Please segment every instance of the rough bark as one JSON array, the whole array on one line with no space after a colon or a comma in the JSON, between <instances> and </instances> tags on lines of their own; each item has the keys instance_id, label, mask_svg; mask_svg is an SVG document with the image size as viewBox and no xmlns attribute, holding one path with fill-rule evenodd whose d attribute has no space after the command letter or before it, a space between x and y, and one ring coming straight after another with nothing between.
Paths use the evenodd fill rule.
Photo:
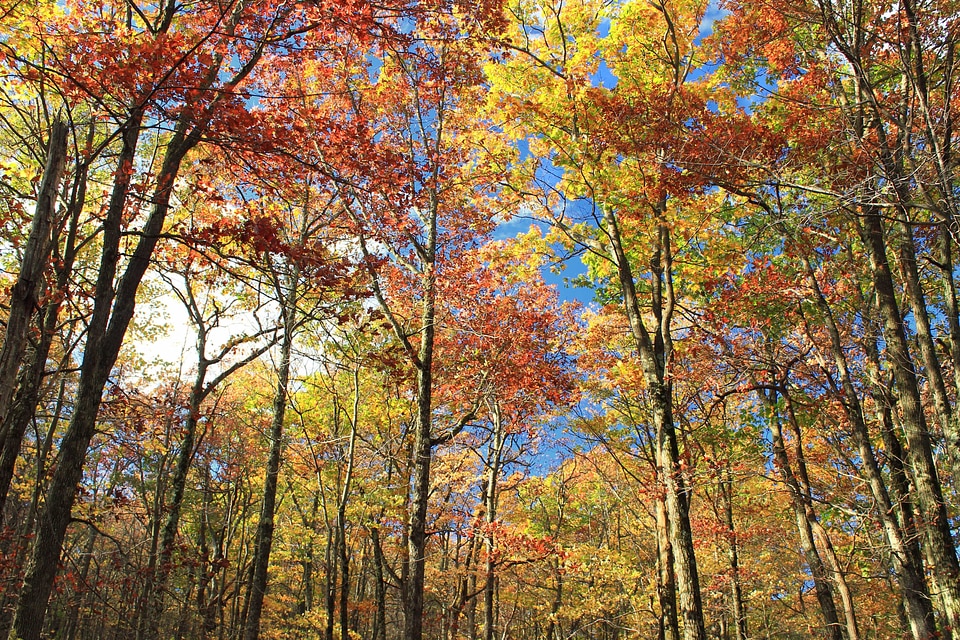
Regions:
<instances>
[{"instance_id":1,"label":"rough bark","mask_svg":"<svg viewBox=\"0 0 960 640\"><path fill-rule=\"evenodd\" d=\"M677 611L676 578L674 571L673 549L671 541L667 517L665 496L663 491L658 491L656 498L655 515L657 546L657 566L658 574L657 587L658 603L660 607L659 636L662 640L679 640L680 630Z\"/></svg>"},{"instance_id":2,"label":"rough bark","mask_svg":"<svg viewBox=\"0 0 960 640\"><path fill-rule=\"evenodd\" d=\"M8 411L1 413L3 423L0 427L2 451L0 455L0 512L2 514L25 432L36 413L49 354L58 327L64 291L68 285L77 253L77 236L80 216L86 196L88 167L82 164L74 178L69 208L67 230L62 253L57 255L55 292L50 296L40 316L40 336L32 346L28 363L22 370L17 383L16 394ZM65 354L62 361L67 361L71 355Z\"/></svg>"},{"instance_id":3,"label":"rough bark","mask_svg":"<svg viewBox=\"0 0 960 640\"><path fill-rule=\"evenodd\" d=\"M934 564L930 574L932 590L943 598L945 622L952 628L960 628L960 568L950 530L940 482L933 457L931 437L923 410L917 375L909 349L903 319L897 302L895 289L886 255L886 241L880 212L870 208L864 217L864 232L885 340L894 374L894 385L901 410L903 429L908 449L907 460L913 484L915 500L919 513L924 546Z\"/></svg>"},{"instance_id":4,"label":"rough bark","mask_svg":"<svg viewBox=\"0 0 960 640\"><path fill-rule=\"evenodd\" d=\"M28 341L28 330L32 319L39 310L39 302L44 283L44 273L49 270L49 259L54 243L57 202L61 179L66 166L67 154L67 126L58 116L51 126L43 175L40 183L34 215L25 245L17 278L10 290L9 307L4 335L3 345L0 349L0 420L7 416L16 386L16 379ZM6 441L7 425L0 427L0 442ZM5 492L0 497L1 508Z\"/></svg>"}]
</instances>

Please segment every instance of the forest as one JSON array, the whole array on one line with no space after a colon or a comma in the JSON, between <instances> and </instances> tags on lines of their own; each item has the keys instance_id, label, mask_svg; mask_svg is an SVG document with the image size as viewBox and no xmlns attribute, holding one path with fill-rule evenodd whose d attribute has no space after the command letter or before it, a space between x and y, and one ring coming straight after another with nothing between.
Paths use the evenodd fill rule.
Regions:
<instances>
[{"instance_id":1,"label":"forest","mask_svg":"<svg viewBox=\"0 0 960 640\"><path fill-rule=\"evenodd\" d=\"M960 267L960 120L960 3L947 0L0 0L0 637L12 640L627 640L960 639L960 413Z\"/></svg>"}]
</instances>

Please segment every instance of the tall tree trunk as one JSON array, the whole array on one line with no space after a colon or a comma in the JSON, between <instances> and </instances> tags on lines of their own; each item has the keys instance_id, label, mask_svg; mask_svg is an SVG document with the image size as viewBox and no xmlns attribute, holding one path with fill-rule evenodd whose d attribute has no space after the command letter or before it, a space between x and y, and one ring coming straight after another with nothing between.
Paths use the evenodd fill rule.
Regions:
<instances>
[{"instance_id":1,"label":"tall tree trunk","mask_svg":"<svg viewBox=\"0 0 960 640\"><path fill-rule=\"evenodd\" d=\"M906 438L909 468L913 483L925 547L934 565L931 574L932 590L940 595L944 603L946 624L952 628L960 628L960 569L951 533L941 486L933 458L931 438L923 411L919 385L907 341L903 318L900 312L886 254L885 236L880 212L871 207L864 215L865 238L884 332L884 337L894 374L895 387L902 415L904 434Z\"/></svg>"},{"instance_id":2,"label":"tall tree trunk","mask_svg":"<svg viewBox=\"0 0 960 640\"><path fill-rule=\"evenodd\" d=\"M418 415L413 447L414 454L412 502L409 525L408 554L408 571L404 607L404 640L421 640L424 605L424 581L426 546L426 524L432 451L431 440L432 404L431 399L432 375L429 368L432 361L433 317L433 305L431 300L428 313L424 313L424 322L429 315L429 324L424 324L421 357L422 364L418 372ZM429 347L426 335L429 331Z\"/></svg>"},{"instance_id":3,"label":"tall tree trunk","mask_svg":"<svg viewBox=\"0 0 960 640\"><path fill-rule=\"evenodd\" d=\"M545 640L562 640L562 630L557 621L559 611L562 605L563 599L563 576L559 569L559 561L553 558L551 561L553 572L553 590L554 596L551 602L547 628L544 636Z\"/></svg>"},{"instance_id":4,"label":"tall tree trunk","mask_svg":"<svg viewBox=\"0 0 960 640\"><path fill-rule=\"evenodd\" d=\"M788 420L795 434L794 451L798 478L803 496L803 501L814 538L815 545L819 540L818 547L831 574L842 604L846 628L847 640L859 640L859 632L854 604L847 580L842 570L829 534L822 525L814 509L813 495L807 470L800 422L797 418L792 400L787 393L785 397Z\"/></svg>"},{"instance_id":5,"label":"tall tree trunk","mask_svg":"<svg viewBox=\"0 0 960 640\"><path fill-rule=\"evenodd\" d=\"M30 563L24 581L10 634L11 640L39 640L78 483L81 477L87 449L94 432L101 396L133 311L136 289L147 267L147 256L139 252L144 261L130 264L120 284L127 284L114 294L114 283L119 255L123 211L133 171L133 165L142 115L137 114L126 123L114 186L103 225L103 241L100 266L94 297L94 310L88 329L78 390L70 425L61 443L59 463L50 484L44 509L41 513ZM138 246L153 250L166 210L158 205L151 216L153 237L144 236ZM169 188L164 204L169 202ZM168 177L171 189L173 176Z\"/></svg>"},{"instance_id":6,"label":"tall tree trunk","mask_svg":"<svg viewBox=\"0 0 960 640\"><path fill-rule=\"evenodd\" d=\"M739 545L733 517L733 475L729 458L725 465L721 482L721 494L723 498L723 509L724 523L729 533L730 539L728 554L728 558L731 575L730 596L732 605L731 610L734 624L735 640L747 640L748 636L747 616L745 611L742 587L742 581L739 558Z\"/></svg>"},{"instance_id":7,"label":"tall tree trunk","mask_svg":"<svg viewBox=\"0 0 960 640\"><path fill-rule=\"evenodd\" d=\"M706 636L697 566L689 517L689 496L679 464L679 449L672 409L672 385L668 368L673 357L672 338L672 321L675 304L672 277L672 255L669 226L663 218L666 202L662 201L655 207L657 240L651 263L651 273L653 277L652 308L656 323L652 338L644 322L644 316L637 295L632 266L622 242L618 218L612 209L604 209L605 230L609 244L608 255L617 268L619 282L623 292L623 303L652 403L653 422L656 433L658 464L662 471L669 533L673 550L680 613L683 620L683 635L685 640L705 640Z\"/></svg>"},{"instance_id":8,"label":"tall tree trunk","mask_svg":"<svg viewBox=\"0 0 960 640\"><path fill-rule=\"evenodd\" d=\"M374 556L374 562L376 579L375 592L376 609L373 622L372 640L386 640L387 635L386 622L386 580L385 561L379 537L379 529L371 526L369 530Z\"/></svg>"},{"instance_id":9,"label":"tall tree trunk","mask_svg":"<svg viewBox=\"0 0 960 640\"><path fill-rule=\"evenodd\" d=\"M494 400L491 404L491 415L493 423L493 433L488 456L485 498L487 531L485 538L486 553L484 579L484 615L483 634L484 640L494 640L496 633L495 604L495 583L496 579L494 557L496 546L493 532L498 510L498 485L503 453L507 435L502 413L498 404Z\"/></svg>"},{"instance_id":10,"label":"tall tree trunk","mask_svg":"<svg viewBox=\"0 0 960 640\"><path fill-rule=\"evenodd\" d=\"M952 468L960 470L960 433L951 409L939 359L934 342L926 300L920 281L916 247L906 210L901 210L897 236L894 238L898 266L912 312L916 334L916 339L933 403L934 413L946 440L945 451Z\"/></svg>"},{"instance_id":11,"label":"tall tree trunk","mask_svg":"<svg viewBox=\"0 0 960 640\"><path fill-rule=\"evenodd\" d=\"M299 271L295 266L289 278L287 291L282 291L278 281L277 287L282 306L283 326L277 384L273 402L270 435L270 448L263 488L263 496L259 521L255 536L253 562L247 596L247 610L243 631L245 640L259 640L263 602L267 587L269 561L273 539L278 479L283 447L283 424L286 410L291 364L291 355L298 312Z\"/></svg>"},{"instance_id":12,"label":"tall tree trunk","mask_svg":"<svg viewBox=\"0 0 960 640\"><path fill-rule=\"evenodd\" d=\"M0 349L0 420L7 416L16 386L16 379L28 341L28 330L32 319L39 309L39 302L44 282L44 275L49 269L48 259L53 248L57 224L56 209L61 179L66 166L68 126L57 116L51 127L42 179L40 184L34 216L24 249L17 279L11 288L3 345ZM0 443L6 440L6 420L0 430ZM5 492L0 494L0 509L2 509Z\"/></svg>"},{"instance_id":13,"label":"tall tree trunk","mask_svg":"<svg viewBox=\"0 0 960 640\"><path fill-rule=\"evenodd\" d=\"M878 505L878 514L891 554L894 570L897 576L914 640L924 640L935 636L935 627L921 567L904 536L904 527L910 523L896 521L892 502L873 450L858 394L849 371L838 328L831 309L821 290L809 260L803 258L807 279L830 336L831 354L839 374L844 410L862 462L861 470Z\"/></svg>"},{"instance_id":14,"label":"tall tree trunk","mask_svg":"<svg viewBox=\"0 0 960 640\"><path fill-rule=\"evenodd\" d=\"M680 631L677 608L676 580L674 570L673 549L670 535L666 509L665 490L659 486L655 500L655 519L657 546L657 589L658 603L660 607L660 624L659 635L662 640L680 640ZM657 462L658 473L661 479L664 473Z\"/></svg>"},{"instance_id":15,"label":"tall tree trunk","mask_svg":"<svg viewBox=\"0 0 960 640\"><path fill-rule=\"evenodd\" d=\"M787 455L786 443L781 428L776 392L771 390L761 394L770 414L768 425L772 435L774 459L777 467L789 491L804 557L813 579L815 592L823 620L826 637L832 640L842 640L843 634L828 574L815 543L812 524L812 514L805 503L803 491Z\"/></svg>"},{"instance_id":16,"label":"tall tree trunk","mask_svg":"<svg viewBox=\"0 0 960 640\"><path fill-rule=\"evenodd\" d=\"M77 252L77 236L80 217L86 197L88 166L84 163L75 175L68 213L68 227L62 254L58 255L54 269L57 275L55 291L48 301L41 315L40 337L33 346L28 364L23 369L17 384L16 396L8 411L0 413L0 433L6 434L0 440L2 451L0 455L0 514L2 514L24 435L30 423L35 416L48 359L60 318L60 311L75 261ZM64 354L64 362L69 358L70 354Z\"/></svg>"},{"instance_id":17,"label":"tall tree trunk","mask_svg":"<svg viewBox=\"0 0 960 640\"><path fill-rule=\"evenodd\" d=\"M954 275L954 264L952 248L952 239L947 229L943 228L940 234L940 277L942 282L945 312L949 334L949 354L953 371L954 397L960 397L960 307Z\"/></svg>"},{"instance_id":18,"label":"tall tree trunk","mask_svg":"<svg viewBox=\"0 0 960 640\"><path fill-rule=\"evenodd\" d=\"M348 548L346 540L346 509L350 494L354 466L359 417L360 395L359 364L353 371L354 399L352 413L350 417L350 432L347 456L347 467L345 473L341 495L339 496L337 514L337 533L339 571L341 584L340 593L339 612L340 634L341 640L346 640L349 636L348 604L349 592L349 565Z\"/></svg>"},{"instance_id":19,"label":"tall tree trunk","mask_svg":"<svg viewBox=\"0 0 960 640\"><path fill-rule=\"evenodd\" d=\"M415 356L417 385L417 413L412 452L413 460L412 501L408 526L408 550L406 580L404 587L404 640L422 640L424 605L424 583L426 552L426 522L428 506L431 462L432 454L433 372L432 368L434 355L436 308L436 277L435 266L437 246L439 204L434 190L431 197L427 238L423 253L423 274L421 278L422 300L420 304L420 343Z\"/></svg>"}]
</instances>

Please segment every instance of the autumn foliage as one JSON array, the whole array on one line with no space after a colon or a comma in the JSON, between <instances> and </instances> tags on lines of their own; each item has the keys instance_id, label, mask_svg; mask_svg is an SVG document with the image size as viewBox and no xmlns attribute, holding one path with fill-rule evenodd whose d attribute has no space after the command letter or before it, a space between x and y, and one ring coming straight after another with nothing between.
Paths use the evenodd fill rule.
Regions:
<instances>
[{"instance_id":1,"label":"autumn foliage","mask_svg":"<svg viewBox=\"0 0 960 640\"><path fill-rule=\"evenodd\" d=\"M960 6L941 0L862 3L671 0L344 1L238 0L179 2L0 0L0 583L0 634L12 640L103 638L617 640L952 638L960 627L957 476L960 471L960 304L957 293L960 192L955 184L958 90L956 35Z\"/></svg>"}]
</instances>

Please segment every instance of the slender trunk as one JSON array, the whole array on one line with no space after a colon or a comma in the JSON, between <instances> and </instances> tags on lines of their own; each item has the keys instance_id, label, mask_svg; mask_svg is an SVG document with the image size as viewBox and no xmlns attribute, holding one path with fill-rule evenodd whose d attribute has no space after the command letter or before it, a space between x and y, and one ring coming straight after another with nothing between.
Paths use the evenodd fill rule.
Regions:
<instances>
[{"instance_id":1,"label":"slender trunk","mask_svg":"<svg viewBox=\"0 0 960 640\"><path fill-rule=\"evenodd\" d=\"M255 640L259 638L263 604L267 587L269 561L273 540L275 512L279 472L283 447L283 425L285 414L291 366L291 354L297 315L297 292L299 273L296 267L290 278L288 292L280 292L283 303L283 335L281 346L277 385L275 391L270 432L270 448L263 488L263 498L258 526L255 534L253 563L247 597L247 609L243 634L245 640Z\"/></svg>"},{"instance_id":2,"label":"slender trunk","mask_svg":"<svg viewBox=\"0 0 960 640\"><path fill-rule=\"evenodd\" d=\"M349 638L348 602L349 592L349 562L346 538L346 508L350 493L354 466L359 417L360 395L359 366L353 371L354 395L353 411L350 420L350 432L347 456L347 465L341 494L339 500L337 513L339 574L341 582L340 597L340 634L341 640Z\"/></svg>"},{"instance_id":3,"label":"slender trunk","mask_svg":"<svg viewBox=\"0 0 960 640\"><path fill-rule=\"evenodd\" d=\"M426 543L426 524L429 490L429 481L432 451L430 440L430 424L431 420L430 397L431 377L429 373L421 370L417 373L420 380L418 398L419 410L418 427L414 439L413 502L410 514L407 563L409 565L404 607L404 640L421 640L424 602L424 582Z\"/></svg>"},{"instance_id":4,"label":"slender trunk","mask_svg":"<svg viewBox=\"0 0 960 640\"><path fill-rule=\"evenodd\" d=\"M187 290L183 297L187 304L187 311L197 331L197 369L188 399L187 413L183 428L183 434L170 487L172 494L169 504L164 505L164 495L167 491L158 484L157 491L158 515L165 510L166 515L155 551L151 556L151 565L145 582L144 611L137 629L137 640L153 640L159 636L159 624L163 608L163 595L172 567L172 560L189 471L196 454L197 434L203 401L231 375L264 353L273 344L270 340L231 365L224 368L211 381L206 380L211 366L221 363L233 347L229 343L214 357L207 356L209 328L194 296L188 276L185 276Z\"/></svg>"},{"instance_id":5,"label":"slender trunk","mask_svg":"<svg viewBox=\"0 0 960 640\"><path fill-rule=\"evenodd\" d=\"M196 606L201 619L200 638L205 638L213 630L207 626L208 612L210 605L208 598L208 588L212 596L213 586L212 582L213 574L210 559L210 548L208 540L208 531L212 534L209 519L211 502L210 479L210 468L209 464L203 464L201 492L202 497L198 537L198 548L199 552L198 567L198 582L196 594Z\"/></svg>"},{"instance_id":6,"label":"slender trunk","mask_svg":"<svg viewBox=\"0 0 960 640\"><path fill-rule=\"evenodd\" d=\"M831 539L828 533L819 520L813 519L811 523L815 539L820 541L824 557L835 582L837 590L841 600L846 628L847 640L859 640L860 635L855 606L851 592Z\"/></svg>"},{"instance_id":7,"label":"slender trunk","mask_svg":"<svg viewBox=\"0 0 960 640\"><path fill-rule=\"evenodd\" d=\"M0 457L0 515L3 510L21 448L23 436L35 416L49 355L58 326L65 291L69 283L77 253L77 236L80 216L85 201L88 169L84 164L74 178L68 216L69 222L62 255L56 256L59 264L54 267L57 274L56 288L43 311L39 339L32 349L29 363L22 372L17 384L17 394L8 412L0 413L3 423L0 431L7 435L0 439L2 450ZM72 356L65 352L61 362L65 362Z\"/></svg>"},{"instance_id":8,"label":"slender trunk","mask_svg":"<svg viewBox=\"0 0 960 640\"><path fill-rule=\"evenodd\" d=\"M788 489L795 515L796 522L804 557L813 579L815 592L825 627L826 637L835 640L842 640L843 634L827 571L815 543L812 524L812 514L805 503L803 490L797 478L787 454L786 445L781 428L775 391L761 394L771 414L768 424L772 435L774 459L777 467Z\"/></svg>"},{"instance_id":9,"label":"slender trunk","mask_svg":"<svg viewBox=\"0 0 960 640\"><path fill-rule=\"evenodd\" d=\"M785 396L788 420L795 434L794 458L796 462L798 478L803 497L803 501L814 537L815 544L819 541L818 546L831 574L842 604L848 640L859 640L859 632L852 595L836 554L831 538L819 520L814 510L814 501L806 465L801 425L796 415L793 403L789 395Z\"/></svg>"},{"instance_id":10,"label":"slender trunk","mask_svg":"<svg viewBox=\"0 0 960 640\"><path fill-rule=\"evenodd\" d=\"M748 636L747 618L744 603L742 588L742 582L739 559L739 544L734 526L733 511L733 476L729 460L727 460L721 485L721 493L723 497L723 504L724 522L730 536L728 558L731 575L731 587L732 615L734 623L735 640L747 640Z\"/></svg>"},{"instance_id":11,"label":"slender trunk","mask_svg":"<svg viewBox=\"0 0 960 640\"><path fill-rule=\"evenodd\" d=\"M325 562L327 569L325 587L325 603L326 613L324 633L325 640L333 640L336 617L336 595L337 573L336 550L340 545L336 539L339 534L338 530L328 527L327 540L325 551Z\"/></svg>"},{"instance_id":12,"label":"slender trunk","mask_svg":"<svg viewBox=\"0 0 960 640\"><path fill-rule=\"evenodd\" d=\"M831 309L823 295L809 261L803 258L808 281L830 336L832 357L839 373L844 407L853 437L862 461L862 472L878 505L878 514L891 554L894 569L900 585L911 630L916 640L925 640L935 636L935 627L921 569L904 538L902 526L894 519L894 508L874 453L858 395L849 372L838 329Z\"/></svg>"},{"instance_id":13,"label":"slender trunk","mask_svg":"<svg viewBox=\"0 0 960 640\"><path fill-rule=\"evenodd\" d=\"M167 515L155 551L152 555L151 569L146 579L143 611L137 631L137 640L153 640L159 636L159 628L163 610L163 591L171 569L172 556L189 468L194 456L194 449L196 429L199 417L199 405L208 363L201 356L189 403L188 414L173 476L171 482L173 494L170 504L166 506ZM158 484L158 520L164 506L163 493Z\"/></svg>"},{"instance_id":14,"label":"slender trunk","mask_svg":"<svg viewBox=\"0 0 960 640\"><path fill-rule=\"evenodd\" d=\"M672 253L668 226L663 219L664 201L656 207L658 237L650 267L653 278L652 307L657 323L652 340L644 321L644 316L638 298L631 264L623 245L616 214L608 208L604 212L610 255L617 268L624 299L624 306L651 398L660 467L663 471L668 529L673 550L680 613L683 619L684 640L705 640L706 635L696 559L689 517L689 496L680 468L677 435L672 410L672 386L668 369L673 358L672 341L672 318L675 305L672 278Z\"/></svg>"},{"instance_id":15,"label":"slender trunk","mask_svg":"<svg viewBox=\"0 0 960 640\"><path fill-rule=\"evenodd\" d=\"M374 564L376 577L375 592L376 610L373 623L372 640L386 640L386 586L385 563L379 537L379 530L372 526L369 530L374 556Z\"/></svg>"},{"instance_id":16,"label":"slender trunk","mask_svg":"<svg viewBox=\"0 0 960 640\"><path fill-rule=\"evenodd\" d=\"M78 597L75 596L75 602L69 604L69 613L61 635L66 640L73 640L78 634L81 622L81 612L86 608L84 605L87 599L87 594L82 594ZM87 584L89 571L97 536L97 531L90 529L87 540L82 556L83 557L79 575L79 584Z\"/></svg>"},{"instance_id":17,"label":"slender trunk","mask_svg":"<svg viewBox=\"0 0 960 640\"><path fill-rule=\"evenodd\" d=\"M417 358L417 416L412 453L413 459L412 503L408 528L408 551L406 583L404 587L404 640L422 640L424 605L424 581L426 546L426 525L432 452L432 418L433 364L435 333L436 277L435 268L438 206L435 193L431 205L431 221L427 228L428 236L422 286L423 299L421 303L420 342Z\"/></svg>"},{"instance_id":18,"label":"slender trunk","mask_svg":"<svg viewBox=\"0 0 960 640\"><path fill-rule=\"evenodd\" d=\"M549 618L549 622L545 634L545 640L562 640L562 631L557 621L559 611L562 605L563 599L563 580L561 572L559 570L559 560L552 560L554 572L554 586L553 584L554 597L551 603Z\"/></svg>"}]
</instances>

